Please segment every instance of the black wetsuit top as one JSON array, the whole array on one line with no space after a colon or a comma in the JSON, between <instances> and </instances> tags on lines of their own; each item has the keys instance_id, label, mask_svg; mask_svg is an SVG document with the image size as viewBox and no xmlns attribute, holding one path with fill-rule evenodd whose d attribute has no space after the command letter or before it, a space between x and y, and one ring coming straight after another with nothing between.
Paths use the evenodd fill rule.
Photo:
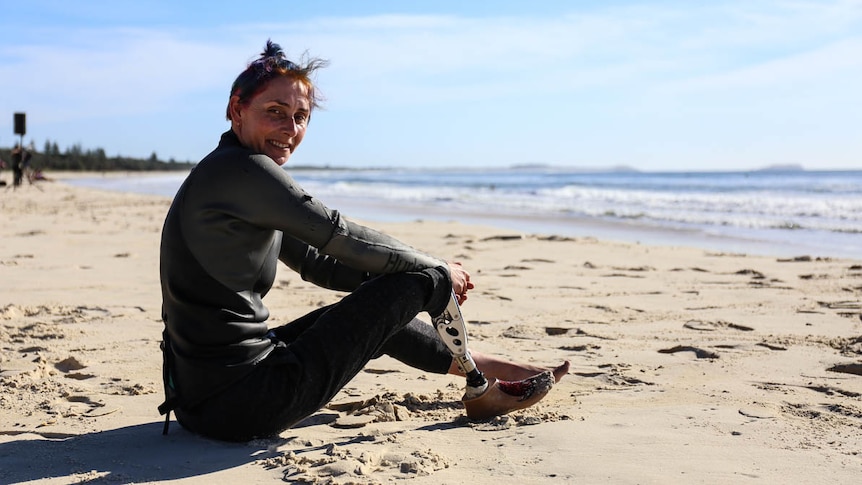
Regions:
<instances>
[{"instance_id":1,"label":"black wetsuit top","mask_svg":"<svg viewBox=\"0 0 862 485\"><path fill-rule=\"evenodd\" d=\"M161 243L160 266L165 334L172 351L171 379L179 392L180 406L190 407L240 379L271 352L275 344L267 337L269 313L262 300L273 284L279 259L300 274L303 279L330 289L351 291L373 275L440 267L444 262L414 249L387 235L351 222L301 189L289 175L270 158L243 147L234 133L229 131L222 135L219 146L195 167L179 189L165 220Z\"/></svg>"}]
</instances>

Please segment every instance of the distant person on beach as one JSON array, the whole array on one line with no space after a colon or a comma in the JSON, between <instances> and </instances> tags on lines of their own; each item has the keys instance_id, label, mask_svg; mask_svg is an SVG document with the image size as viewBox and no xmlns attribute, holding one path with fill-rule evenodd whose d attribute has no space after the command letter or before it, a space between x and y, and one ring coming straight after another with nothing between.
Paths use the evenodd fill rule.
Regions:
<instances>
[{"instance_id":1,"label":"distant person on beach","mask_svg":"<svg viewBox=\"0 0 862 485\"><path fill-rule=\"evenodd\" d=\"M31 160L35 151L35 145L31 142L28 148L24 149L22 155L22 159L21 166L22 176L26 177L28 182L31 184L33 183L33 171L31 165Z\"/></svg>"},{"instance_id":2,"label":"distant person on beach","mask_svg":"<svg viewBox=\"0 0 862 485\"><path fill-rule=\"evenodd\" d=\"M54 180L50 178L46 176L45 176L41 169L33 169L31 179L34 181L52 181Z\"/></svg>"},{"instance_id":3,"label":"distant person on beach","mask_svg":"<svg viewBox=\"0 0 862 485\"><path fill-rule=\"evenodd\" d=\"M250 63L232 85L226 113L231 129L221 135L219 145L192 170L177 193L164 222L161 244L160 269L165 329L163 333L165 403L158 409L169 417L173 409L180 424L191 431L217 439L240 441L276 435L324 407L370 360L385 354L426 372L460 374L458 367L432 326L416 318L419 313L441 314L453 292L462 303L473 285L463 265L425 254L384 233L356 224L303 190L282 167L303 140L313 110L319 106L320 95L310 77L327 62L307 58L298 64L287 59L279 46L269 41L261 57ZM261 300L273 286L279 260L317 286L349 293L337 303L315 310L285 325L268 328L269 312ZM553 369L516 363L479 352L471 352L477 365L487 376L504 380L520 380L552 369L557 382L568 372L568 361Z\"/></svg>"},{"instance_id":4,"label":"distant person on beach","mask_svg":"<svg viewBox=\"0 0 862 485\"><path fill-rule=\"evenodd\" d=\"M30 163L33 154L33 150L32 146L28 149L23 149L22 154L21 167L21 171L22 177L26 177L28 182L31 184L33 183L31 166Z\"/></svg>"},{"instance_id":5,"label":"distant person on beach","mask_svg":"<svg viewBox=\"0 0 862 485\"><path fill-rule=\"evenodd\" d=\"M11 162L13 174L13 187L16 188L21 185L23 174L23 164L24 152L20 144L16 144L11 153Z\"/></svg>"}]
</instances>

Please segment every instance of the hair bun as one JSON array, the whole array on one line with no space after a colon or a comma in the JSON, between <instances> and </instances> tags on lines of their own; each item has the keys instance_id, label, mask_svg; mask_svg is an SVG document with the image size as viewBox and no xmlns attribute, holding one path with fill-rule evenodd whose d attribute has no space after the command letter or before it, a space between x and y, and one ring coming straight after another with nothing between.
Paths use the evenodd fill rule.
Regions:
<instances>
[{"instance_id":1,"label":"hair bun","mask_svg":"<svg viewBox=\"0 0 862 485\"><path fill-rule=\"evenodd\" d=\"M272 40L268 38L265 49L261 54L262 58L273 57L278 57L282 58L286 57L280 45L271 41Z\"/></svg>"}]
</instances>

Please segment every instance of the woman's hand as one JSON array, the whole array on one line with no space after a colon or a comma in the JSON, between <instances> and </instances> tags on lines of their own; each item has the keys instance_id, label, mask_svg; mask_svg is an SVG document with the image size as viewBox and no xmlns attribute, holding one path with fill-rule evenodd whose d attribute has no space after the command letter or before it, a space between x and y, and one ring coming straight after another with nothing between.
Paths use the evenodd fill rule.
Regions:
<instances>
[{"instance_id":1,"label":"woman's hand","mask_svg":"<svg viewBox=\"0 0 862 485\"><path fill-rule=\"evenodd\" d=\"M459 304L462 304L467 298L467 291L474 288L474 284L470 282L470 274L462 266L460 262L447 262L449 269L452 286L454 293Z\"/></svg>"}]
</instances>

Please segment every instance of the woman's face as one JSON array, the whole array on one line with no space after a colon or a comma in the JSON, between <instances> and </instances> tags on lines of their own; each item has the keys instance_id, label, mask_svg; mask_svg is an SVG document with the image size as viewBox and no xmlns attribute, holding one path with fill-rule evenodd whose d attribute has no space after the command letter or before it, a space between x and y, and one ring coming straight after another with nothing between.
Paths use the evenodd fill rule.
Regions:
<instances>
[{"instance_id":1,"label":"woman's face","mask_svg":"<svg viewBox=\"0 0 862 485\"><path fill-rule=\"evenodd\" d=\"M264 89L253 97L244 105L240 103L238 96L232 96L230 102L232 127L242 144L251 149L269 156L280 166L284 164L303 139L310 116L310 105L305 85L298 81L285 77L276 77L270 81Z\"/></svg>"}]
</instances>

